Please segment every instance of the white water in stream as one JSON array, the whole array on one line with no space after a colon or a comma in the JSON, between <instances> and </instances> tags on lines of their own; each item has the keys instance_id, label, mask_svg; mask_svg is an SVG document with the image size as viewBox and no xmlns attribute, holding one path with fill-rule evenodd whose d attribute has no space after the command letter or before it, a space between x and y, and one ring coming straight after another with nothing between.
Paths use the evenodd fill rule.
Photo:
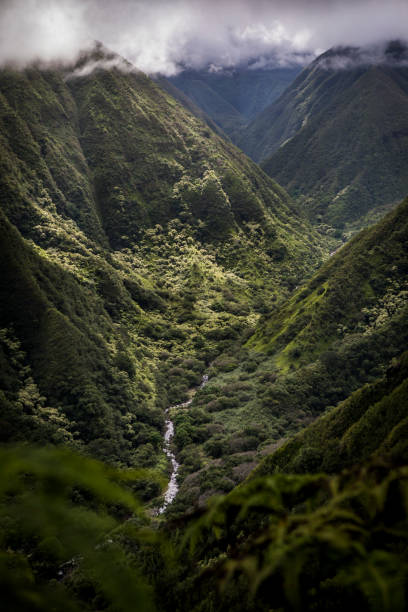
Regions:
<instances>
[{"instance_id":1,"label":"white water in stream","mask_svg":"<svg viewBox=\"0 0 408 612\"><path fill-rule=\"evenodd\" d=\"M169 415L170 408L186 408L193 402L193 397L185 402L166 409L165 413L167 417L165 423L164 445L163 449L165 453L170 460L172 467L172 471L169 483L165 493L163 505L158 509L157 513L161 514L166 510L167 506L173 502L177 494L179 487L177 483L177 477L179 465L174 454L171 449L171 440L174 434L174 424ZM204 374L200 385L197 390L202 388L208 383L208 375Z\"/></svg>"}]
</instances>

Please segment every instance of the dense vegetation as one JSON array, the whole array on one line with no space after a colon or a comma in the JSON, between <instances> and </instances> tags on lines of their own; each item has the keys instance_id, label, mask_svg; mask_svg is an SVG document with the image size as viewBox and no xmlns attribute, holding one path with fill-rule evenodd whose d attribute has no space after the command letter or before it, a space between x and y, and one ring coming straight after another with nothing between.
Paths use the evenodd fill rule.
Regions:
<instances>
[{"instance_id":1,"label":"dense vegetation","mask_svg":"<svg viewBox=\"0 0 408 612\"><path fill-rule=\"evenodd\" d=\"M11 610L119 610L195 611L332 610L338 612L349 606L364 611L404 612L408 569L407 548L407 469L378 459L334 476L278 474L246 483L221 500L214 500L206 513L186 524L170 525L168 530L159 530L145 518L129 487L141 474L114 472L99 464L62 452L14 449L2 452L1 505L1 579L4 606Z\"/></svg>"},{"instance_id":2,"label":"dense vegetation","mask_svg":"<svg viewBox=\"0 0 408 612\"><path fill-rule=\"evenodd\" d=\"M262 166L267 173L288 189L289 193L301 204L316 224L328 224L341 230L350 223L360 221L369 212L397 202L408 192L407 148L408 128L406 108L408 99L408 71L404 62L398 63L398 56L407 52L405 47L399 48L397 57L395 46L389 45L388 54L394 54L378 65L365 65L355 49L335 49L327 52L318 58L298 76L278 100L256 117L244 132L238 144L256 160L262 160Z\"/></svg>"},{"instance_id":3,"label":"dense vegetation","mask_svg":"<svg viewBox=\"0 0 408 612\"><path fill-rule=\"evenodd\" d=\"M297 290L292 297L262 318L255 332L245 343L225 350L212 364L209 383L195 398L189 410L173 410L176 429L175 441L183 462L181 473L182 484L178 496L169 512L173 514L194 504L200 506L209 495L229 491L250 472L264 455L271 452L301 428L346 398L365 383L374 381L385 372L390 362L405 350L408 343L408 287L406 279L408 260L406 237L408 233L408 203L407 199L377 225L359 234L328 261L305 286Z\"/></svg>"},{"instance_id":4,"label":"dense vegetation","mask_svg":"<svg viewBox=\"0 0 408 612\"><path fill-rule=\"evenodd\" d=\"M356 236L314 273L333 241L310 226L284 191L228 141L212 130L210 121L191 106L192 113L151 80L99 46L69 70L31 68L24 71L0 71L0 443L0 581L6 610L60 610L244 612L308 610L404 612L407 599L407 438L408 200L395 207L380 223ZM169 407L175 430L173 447L180 465L180 493L163 515L156 515L168 477L168 461L163 451L164 409ZM197 390L206 371L209 383Z\"/></svg>"},{"instance_id":5,"label":"dense vegetation","mask_svg":"<svg viewBox=\"0 0 408 612\"><path fill-rule=\"evenodd\" d=\"M99 47L91 56L84 56L71 71L30 69L22 72L4 70L0 73L1 173L1 375L1 441L22 440L63 442L100 458L123 465L154 466L164 474L168 463L162 451L163 408L186 399L188 390L198 384L208 364L231 343L253 328L262 310L283 297L318 264L324 252L321 238L295 210L286 193L242 154L184 108L147 77ZM159 486L146 484L146 495L151 497L160 492ZM119 64L112 71L102 69L105 61Z\"/></svg>"},{"instance_id":6,"label":"dense vegetation","mask_svg":"<svg viewBox=\"0 0 408 612\"><path fill-rule=\"evenodd\" d=\"M407 441L408 360L406 351L399 360L395 359L387 370L385 376L374 383L364 386L307 428L263 461L254 473L260 475L277 472L300 473L338 472L370 457L374 453L395 463L408 464Z\"/></svg>"},{"instance_id":7,"label":"dense vegetation","mask_svg":"<svg viewBox=\"0 0 408 612\"><path fill-rule=\"evenodd\" d=\"M136 547L149 536L144 531L147 521L143 514L140 504L132 494L131 487L144 475L133 471L119 472L100 463L72 454L65 450L25 448L1 449L0 508L1 524L0 581L2 588L2 606L9 611L32 611L112 609L119 610L154 610L151 588L136 567L132 566L132 554L126 554L118 529L124 529L129 547Z\"/></svg>"}]
</instances>

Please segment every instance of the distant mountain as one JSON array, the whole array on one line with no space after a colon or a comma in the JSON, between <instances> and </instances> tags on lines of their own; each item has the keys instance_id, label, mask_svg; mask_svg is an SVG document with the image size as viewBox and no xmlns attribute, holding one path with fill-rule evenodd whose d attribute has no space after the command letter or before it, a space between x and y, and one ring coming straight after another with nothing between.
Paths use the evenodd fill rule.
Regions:
<instances>
[{"instance_id":1,"label":"distant mountain","mask_svg":"<svg viewBox=\"0 0 408 612\"><path fill-rule=\"evenodd\" d=\"M204 110L194 103L192 99L185 94L182 90L177 88L170 80L160 75L152 77L157 84L190 111L195 116L203 121L215 132L219 135L225 138L225 133Z\"/></svg>"},{"instance_id":2,"label":"distant mountain","mask_svg":"<svg viewBox=\"0 0 408 612\"><path fill-rule=\"evenodd\" d=\"M279 99L261 113L244 131L237 143L254 159L261 162L264 170L287 188L289 192L304 207L311 219L341 228L346 223L355 222L380 205L397 202L408 193L408 67L404 58L407 52L404 44L389 44L383 54L370 56L366 50L349 48L333 49L320 56L298 76Z\"/></svg>"},{"instance_id":3,"label":"distant mountain","mask_svg":"<svg viewBox=\"0 0 408 612\"><path fill-rule=\"evenodd\" d=\"M222 69L218 71L203 70L199 71L186 70L174 77L169 78L170 82L183 92L201 108L235 141L241 128L260 112L278 98L300 71L300 65L286 68L252 68Z\"/></svg>"},{"instance_id":4,"label":"distant mountain","mask_svg":"<svg viewBox=\"0 0 408 612\"><path fill-rule=\"evenodd\" d=\"M199 107L230 137L235 137L235 134L243 128L246 122L245 117L228 101L199 75L191 74L172 78L170 82L181 91Z\"/></svg>"}]
</instances>

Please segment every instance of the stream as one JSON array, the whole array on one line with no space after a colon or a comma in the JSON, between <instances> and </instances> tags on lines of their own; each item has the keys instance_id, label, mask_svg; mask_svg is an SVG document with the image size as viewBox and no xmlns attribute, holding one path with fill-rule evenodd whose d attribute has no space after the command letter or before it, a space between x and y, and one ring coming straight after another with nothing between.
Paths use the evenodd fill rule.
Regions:
<instances>
[{"instance_id":1,"label":"stream","mask_svg":"<svg viewBox=\"0 0 408 612\"><path fill-rule=\"evenodd\" d=\"M174 424L170 417L170 410L174 408L186 408L192 403L195 393L206 385L208 381L208 375L204 374L202 378L201 383L198 388L194 390L191 398L185 402L167 408L165 412L166 415L164 439L164 445L163 449L170 461L172 466L172 470L170 480L165 493L163 505L158 509L157 514L162 514L166 510L167 506L173 502L177 494L179 487L177 483L177 477L179 465L174 454L171 449L171 441L174 434Z\"/></svg>"}]
</instances>

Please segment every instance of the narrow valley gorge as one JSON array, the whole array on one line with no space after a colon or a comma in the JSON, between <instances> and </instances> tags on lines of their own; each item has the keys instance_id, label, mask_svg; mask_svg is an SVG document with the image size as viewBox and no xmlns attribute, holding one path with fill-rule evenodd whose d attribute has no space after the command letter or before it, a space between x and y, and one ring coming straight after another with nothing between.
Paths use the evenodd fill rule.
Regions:
<instances>
[{"instance_id":1,"label":"narrow valley gorge","mask_svg":"<svg viewBox=\"0 0 408 612\"><path fill-rule=\"evenodd\" d=\"M408 92L407 43L398 39L382 42L376 56L370 46L335 46L325 52L287 51L243 59L233 65L187 63L149 75L98 41L66 60L4 61L0 68L0 546L0 583L6 612L344 612L405 612L408 595L408 173L407 160ZM259 31L248 29L245 41Z\"/></svg>"}]
</instances>

